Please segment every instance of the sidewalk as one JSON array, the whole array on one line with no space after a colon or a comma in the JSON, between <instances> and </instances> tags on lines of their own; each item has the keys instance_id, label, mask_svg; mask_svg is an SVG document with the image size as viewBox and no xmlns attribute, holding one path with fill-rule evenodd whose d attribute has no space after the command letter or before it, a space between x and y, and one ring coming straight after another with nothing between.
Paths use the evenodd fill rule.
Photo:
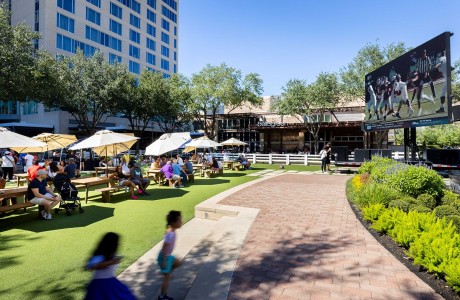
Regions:
<instances>
[{"instance_id":1,"label":"sidewalk","mask_svg":"<svg viewBox=\"0 0 460 300\"><path fill-rule=\"evenodd\" d=\"M184 266L173 276L170 295L177 299L379 299L443 299L395 258L371 236L356 218L345 197L345 182L350 176L303 173L285 173L277 172L226 191L207 200L196 207L195 218L183 226L178 233L179 239L175 254L184 258ZM161 245L159 243L118 277L127 283L140 299L155 299L158 294L161 278L154 259Z\"/></svg>"},{"instance_id":2,"label":"sidewalk","mask_svg":"<svg viewBox=\"0 0 460 300\"><path fill-rule=\"evenodd\" d=\"M272 178L227 197L221 204L250 207L261 210L249 231L239 256L233 276L228 299L443 299L395 258L371 236L355 217L345 197L345 183L349 176L321 175L289 175Z\"/></svg>"}]
</instances>

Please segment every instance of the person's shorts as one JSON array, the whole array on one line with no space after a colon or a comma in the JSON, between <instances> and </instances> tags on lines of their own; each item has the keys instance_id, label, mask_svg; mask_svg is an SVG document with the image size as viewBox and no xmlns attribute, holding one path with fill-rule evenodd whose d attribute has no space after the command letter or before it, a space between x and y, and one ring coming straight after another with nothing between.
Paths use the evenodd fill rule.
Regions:
<instances>
[{"instance_id":1,"label":"person's shorts","mask_svg":"<svg viewBox=\"0 0 460 300\"><path fill-rule=\"evenodd\" d=\"M181 179L181 176L179 175L174 174L172 177L172 180L177 180Z\"/></svg>"},{"instance_id":2,"label":"person's shorts","mask_svg":"<svg viewBox=\"0 0 460 300\"><path fill-rule=\"evenodd\" d=\"M162 257L161 251L158 255L157 261L158 265L160 268L160 272L163 273L171 273L172 271L173 264L175 260L175 257L171 255L167 256L166 259L166 268L164 269L162 269L163 255Z\"/></svg>"},{"instance_id":3,"label":"person's shorts","mask_svg":"<svg viewBox=\"0 0 460 300\"><path fill-rule=\"evenodd\" d=\"M31 202L31 203L39 205L42 205L42 202L45 201L52 201L44 198L41 198L35 197L29 201ZM49 194L51 193L46 193L45 196L48 197L52 197L53 195Z\"/></svg>"},{"instance_id":4,"label":"person's shorts","mask_svg":"<svg viewBox=\"0 0 460 300\"><path fill-rule=\"evenodd\" d=\"M129 179L122 179L120 180L119 181L119 186L124 186L128 181L129 183Z\"/></svg>"}]
</instances>

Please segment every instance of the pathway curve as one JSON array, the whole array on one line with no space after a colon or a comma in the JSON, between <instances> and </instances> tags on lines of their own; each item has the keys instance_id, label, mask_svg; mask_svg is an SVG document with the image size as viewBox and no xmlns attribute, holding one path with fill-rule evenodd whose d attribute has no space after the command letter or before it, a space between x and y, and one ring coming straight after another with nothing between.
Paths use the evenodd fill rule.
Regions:
<instances>
[{"instance_id":1,"label":"pathway curve","mask_svg":"<svg viewBox=\"0 0 460 300\"><path fill-rule=\"evenodd\" d=\"M443 298L411 272L374 239L356 218L346 199L344 186L348 176L335 176L292 174L287 174L268 179L258 184L248 187L225 198L220 204L259 208L260 212L248 233L237 262L233 276L228 299L416 299L441 299Z\"/></svg>"}]
</instances>

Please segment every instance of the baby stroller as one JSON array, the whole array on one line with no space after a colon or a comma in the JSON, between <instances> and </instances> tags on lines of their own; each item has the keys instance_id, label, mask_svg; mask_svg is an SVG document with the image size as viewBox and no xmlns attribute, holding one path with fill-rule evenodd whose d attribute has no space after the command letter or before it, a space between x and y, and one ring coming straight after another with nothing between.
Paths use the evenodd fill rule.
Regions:
<instances>
[{"instance_id":1,"label":"baby stroller","mask_svg":"<svg viewBox=\"0 0 460 300\"><path fill-rule=\"evenodd\" d=\"M54 186L57 191L61 196L61 201L59 207L54 210L56 214L61 210L65 209L67 216L70 216L73 210L76 210L78 206L80 214L84 212L84 210L81 206L80 198L78 196L78 191L75 186L71 183L71 179L65 174L59 173L54 177L53 182Z\"/></svg>"}]
</instances>

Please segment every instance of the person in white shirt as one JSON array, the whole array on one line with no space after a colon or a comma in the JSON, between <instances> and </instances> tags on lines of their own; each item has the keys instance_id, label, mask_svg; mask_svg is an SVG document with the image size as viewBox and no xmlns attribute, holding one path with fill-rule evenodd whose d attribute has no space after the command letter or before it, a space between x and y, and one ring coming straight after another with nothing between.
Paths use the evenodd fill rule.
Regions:
<instances>
[{"instance_id":1,"label":"person in white shirt","mask_svg":"<svg viewBox=\"0 0 460 300\"><path fill-rule=\"evenodd\" d=\"M406 82L401 81L401 76L402 75L398 74L396 76L393 93L394 91L394 104L399 103L397 111L395 116L399 118L401 118L399 113L401 108L404 103L408 106L408 117L409 117L413 114L414 110L412 108L411 104L408 99L407 85Z\"/></svg>"},{"instance_id":2,"label":"person in white shirt","mask_svg":"<svg viewBox=\"0 0 460 300\"><path fill-rule=\"evenodd\" d=\"M25 164L24 171L25 172L27 172L27 169L31 166L33 165L34 156L29 153L25 153L27 154L24 157Z\"/></svg>"},{"instance_id":3,"label":"person in white shirt","mask_svg":"<svg viewBox=\"0 0 460 300\"><path fill-rule=\"evenodd\" d=\"M443 51L443 55L439 58L438 62L435 67L442 73L443 79L442 88L440 97L441 103L440 109L435 112L438 113L444 113L445 111L444 105L446 97L447 87L447 70L446 53L447 52Z\"/></svg>"},{"instance_id":4,"label":"person in white shirt","mask_svg":"<svg viewBox=\"0 0 460 300\"><path fill-rule=\"evenodd\" d=\"M14 159L10 151L5 151L3 156L2 159L2 163L3 177L6 181L6 177L8 176L8 180L12 182L14 170L14 163L15 165Z\"/></svg>"},{"instance_id":5,"label":"person in white shirt","mask_svg":"<svg viewBox=\"0 0 460 300\"><path fill-rule=\"evenodd\" d=\"M179 154L178 153L176 157L177 158L177 162L181 167L184 163L183 160Z\"/></svg>"}]
</instances>

